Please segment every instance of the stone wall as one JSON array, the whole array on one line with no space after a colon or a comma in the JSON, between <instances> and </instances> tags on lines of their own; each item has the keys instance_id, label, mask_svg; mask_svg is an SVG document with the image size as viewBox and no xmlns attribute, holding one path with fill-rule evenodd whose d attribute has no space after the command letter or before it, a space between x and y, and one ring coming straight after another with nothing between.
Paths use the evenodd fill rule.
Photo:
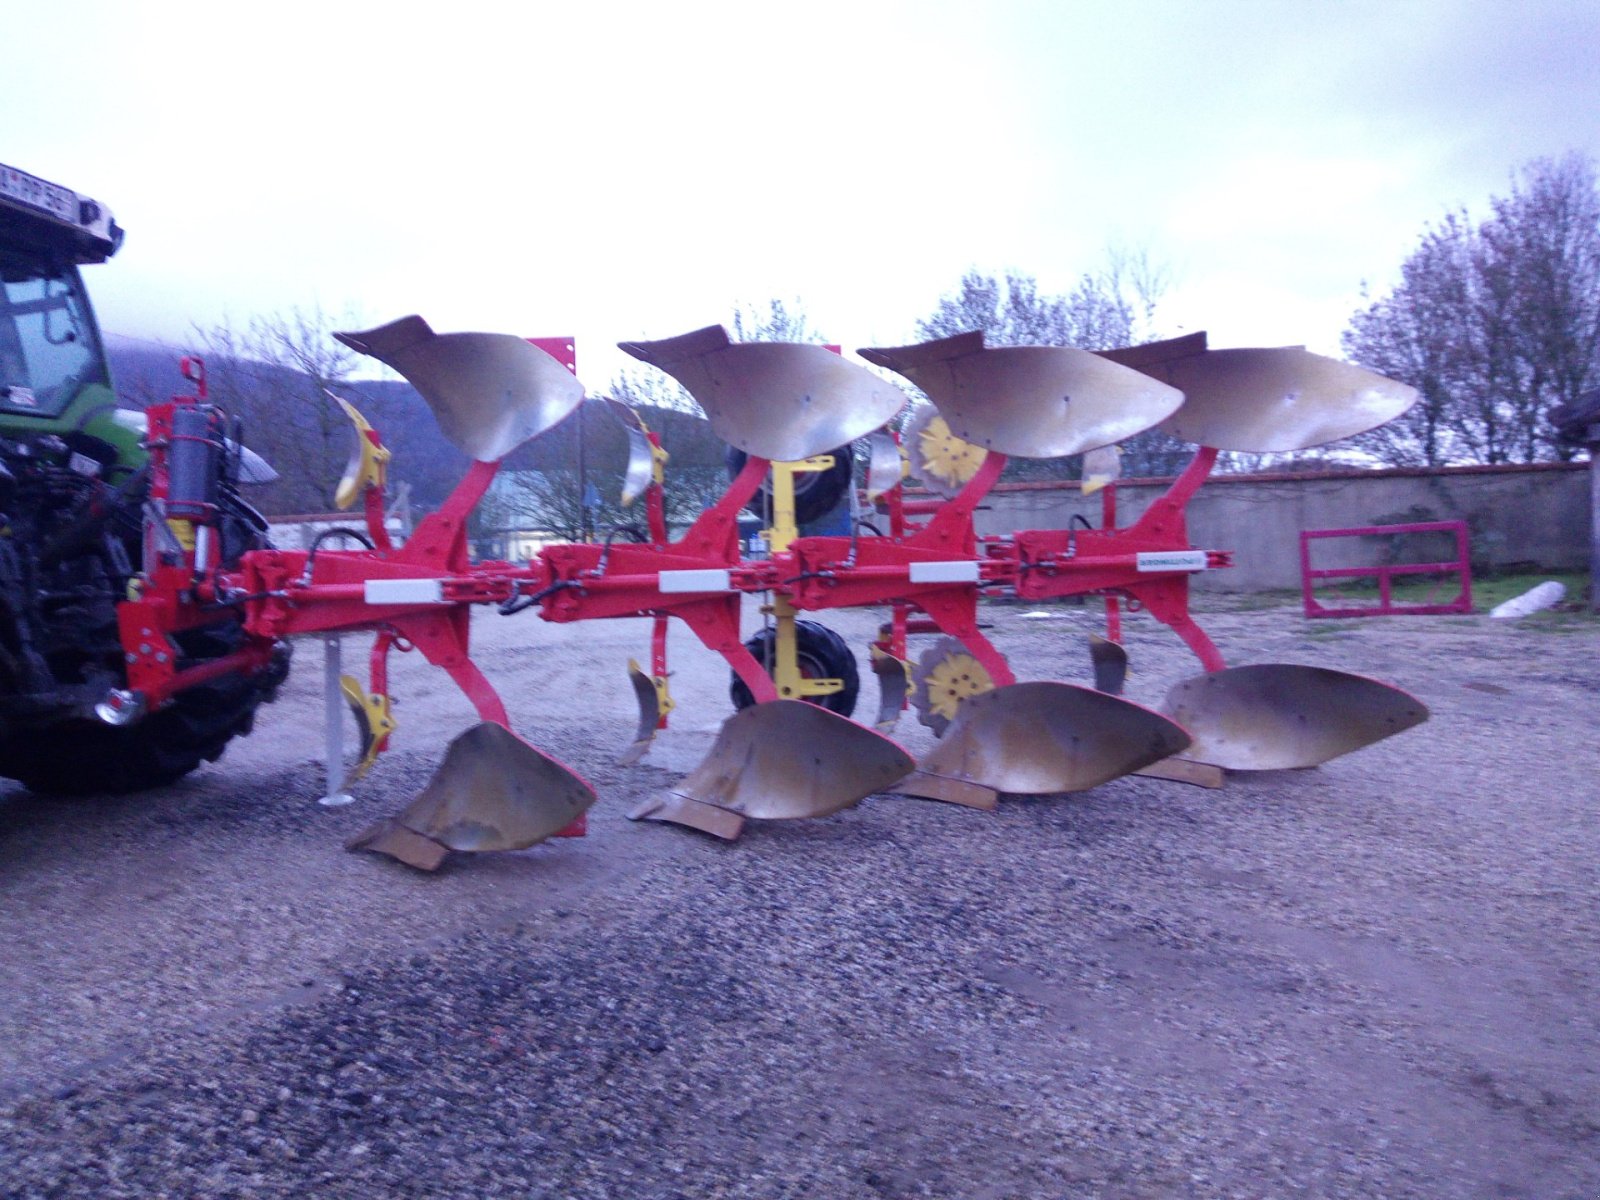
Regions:
<instances>
[{"instance_id":1,"label":"stone wall","mask_svg":"<svg viewBox=\"0 0 1600 1200\"><path fill-rule=\"evenodd\" d=\"M1198 577L1196 585L1237 592L1300 587L1299 531L1429 521L1467 520L1471 533L1471 555L1476 571L1522 567L1544 570L1587 571L1591 544L1588 463L1419 470L1404 469L1264 475L1214 475L1188 506L1190 538L1195 547L1234 551L1235 568ZM1075 513L1099 524L1102 500L1081 495L1075 483L1000 484L978 516L979 533L997 533L1020 529L1065 527ZM1402 561L1435 561L1454 556L1447 538L1412 539L1398 548L1390 538L1337 539L1315 545L1314 566L1371 565L1397 553ZM1167 480L1125 480L1118 487L1119 526L1130 525L1167 486Z\"/></svg>"}]
</instances>

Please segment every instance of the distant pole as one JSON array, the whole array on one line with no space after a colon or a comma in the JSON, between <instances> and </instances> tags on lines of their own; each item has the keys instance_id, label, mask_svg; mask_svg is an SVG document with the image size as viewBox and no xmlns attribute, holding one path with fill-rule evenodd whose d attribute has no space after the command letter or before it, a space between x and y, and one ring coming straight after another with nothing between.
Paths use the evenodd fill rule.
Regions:
<instances>
[{"instance_id":1,"label":"distant pole","mask_svg":"<svg viewBox=\"0 0 1600 1200\"><path fill-rule=\"evenodd\" d=\"M1591 496L1590 607L1591 614L1600 614L1600 440L1589 443Z\"/></svg>"},{"instance_id":2,"label":"distant pole","mask_svg":"<svg viewBox=\"0 0 1600 1200\"><path fill-rule=\"evenodd\" d=\"M577 415L578 419L577 432L577 459L578 481L577 496L579 511L579 541L587 543L590 539L586 460L585 415L585 404L580 400Z\"/></svg>"},{"instance_id":3,"label":"distant pole","mask_svg":"<svg viewBox=\"0 0 1600 1200\"><path fill-rule=\"evenodd\" d=\"M1559 446L1585 448L1590 454L1590 516L1591 522L1589 612L1600 615L1600 388L1595 388L1581 394L1573 401L1557 405L1550 410L1549 417L1555 431L1555 441Z\"/></svg>"}]
</instances>

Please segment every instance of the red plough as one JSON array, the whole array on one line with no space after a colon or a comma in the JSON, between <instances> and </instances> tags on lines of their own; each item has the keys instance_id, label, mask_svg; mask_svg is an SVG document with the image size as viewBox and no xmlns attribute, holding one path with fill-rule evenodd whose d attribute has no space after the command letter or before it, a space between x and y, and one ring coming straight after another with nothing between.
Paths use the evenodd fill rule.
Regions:
<instances>
[{"instance_id":1,"label":"red plough","mask_svg":"<svg viewBox=\"0 0 1600 1200\"><path fill-rule=\"evenodd\" d=\"M1297 350L1206 351L1203 336L1099 355L1056 347L986 348L980 334L861 354L922 386L940 414L949 498L921 512L903 496L899 455L881 432L908 402L902 390L819 346L731 342L719 327L623 349L679 379L703 408L714 432L748 457L722 497L674 541L662 516L662 448L634 413L621 410L633 450L626 490L646 497L649 542L551 545L529 564L469 561L466 522L508 452L553 427L581 403L583 389L566 369L524 339L488 334L437 335L416 316L339 339L399 370L428 402L445 436L476 460L456 491L397 548L382 527L385 451L366 423L340 499L364 498L369 547L249 552L229 570L208 559L205 508L167 503L164 522L151 522L145 589L121 609L130 687L107 704L156 706L199 678L178 668L169 637L223 607L244 613L247 646L203 671L264 668L278 638L371 630L371 687L345 683L364 733L363 766L388 742L386 654L412 646L448 673L472 702L482 723L457 738L431 783L409 807L351 842L431 870L451 851L515 849L578 832L595 792L575 772L516 737L504 705L469 655L470 606L490 604L557 622L644 616L655 618L650 674L631 666L642 717L629 756L642 757L670 709L663 629L675 617L728 662L752 702L727 721L704 762L675 788L640 805L632 815L735 838L747 820L825 816L884 790L991 808L1000 794L1078 791L1135 771L1203 780L1209 770L1311 765L1426 719L1416 700L1373 680L1288 665L1227 669L1187 609L1190 575L1229 564L1227 553L1190 546L1183 514L1222 449L1293 450L1357 432L1403 412L1414 394L1389 380ZM1109 495L1104 527L977 537L973 515L1011 456L1047 457L1098 452L1150 427L1200 443L1194 462L1134 525L1117 529ZM1112 635L1094 650L1098 688L1019 680L978 624L981 597L1042 600L1085 594L1104 596ZM877 730L824 707L841 682L802 668L803 613L867 605L891 610L872 660L885 688ZM793 517L796 474L824 470L869 436L875 445L866 490L889 508L888 534L800 536ZM1159 713L1122 698L1117 618L1130 602L1172 627L1207 673L1179 684ZM156 497L166 503L165 472L184 437L208 439L212 409L202 395L151 410ZM913 690L925 719L944 728L941 743L919 764L885 733ZM774 504L769 557L741 557L737 515L765 485ZM764 596L776 623L762 662L742 638L743 596ZM946 649L913 670L905 639L918 631L943 633ZM192 523L192 538L172 537L174 519Z\"/></svg>"}]
</instances>

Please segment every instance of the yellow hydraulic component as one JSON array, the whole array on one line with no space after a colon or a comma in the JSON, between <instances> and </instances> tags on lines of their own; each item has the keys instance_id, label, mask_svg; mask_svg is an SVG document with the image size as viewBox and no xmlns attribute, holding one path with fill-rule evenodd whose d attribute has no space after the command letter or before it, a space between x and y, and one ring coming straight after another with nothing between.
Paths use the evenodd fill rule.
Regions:
<instances>
[{"instance_id":1,"label":"yellow hydraulic component","mask_svg":"<svg viewBox=\"0 0 1600 1200\"><path fill-rule=\"evenodd\" d=\"M784 597L777 597L774 602L775 632L772 671L780 699L798 699L835 693L843 690L843 680L836 678L808 678L801 672L798 655L798 641L795 624L797 612Z\"/></svg>"},{"instance_id":2,"label":"yellow hydraulic component","mask_svg":"<svg viewBox=\"0 0 1600 1200\"><path fill-rule=\"evenodd\" d=\"M764 532L771 553L783 553L800 534L795 517L794 478L796 474L825 471L834 467L835 459L830 453L792 462L772 462L772 527Z\"/></svg>"},{"instance_id":3,"label":"yellow hydraulic component","mask_svg":"<svg viewBox=\"0 0 1600 1200\"><path fill-rule=\"evenodd\" d=\"M391 455L391 450L372 439L373 428L356 408L341 397L333 396L355 426L357 437L357 451L350 459L336 490L335 505L341 510L347 510L370 488L383 488L386 478L386 467Z\"/></svg>"},{"instance_id":4,"label":"yellow hydraulic component","mask_svg":"<svg viewBox=\"0 0 1600 1200\"><path fill-rule=\"evenodd\" d=\"M340 690L357 723L361 741L358 759L348 772L342 787L347 788L363 777L370 770L385 740L397 728L391 713L390 698L386 695L368 693L356 678L344 674L340 678Z\"/></svg>"},{"instance_id":5,"label":"yellow hydraulic component","mask_svg":"<svg viewBox=\"0 0 1600 1200\"><path fill-rule=\"evenodd\" d=\"M193 551L196 543L196 536L194 523L188 520L180 519L168 519L166 523L176 539L185 551Z\"/></svg>"}]
</instances>

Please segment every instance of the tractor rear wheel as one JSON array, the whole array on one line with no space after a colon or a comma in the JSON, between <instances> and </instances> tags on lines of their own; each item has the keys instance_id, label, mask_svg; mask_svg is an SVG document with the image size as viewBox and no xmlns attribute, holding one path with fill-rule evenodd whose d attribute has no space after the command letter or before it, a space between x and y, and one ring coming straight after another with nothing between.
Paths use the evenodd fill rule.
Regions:
<instances>
[{"instance_id":1,"label":"tractor rear wheel","mask_svg":"<svg viewBox=\"0 0 1600 1200\"><path fill-rule=\"evenodd\" d=\"M289 646L281 642L271 667L255 676L225 675L178 694L163 708L130 725L115 727L93 720L75 719L16 731L0 749L0 775L16 779L34 792L63 796L128 793L168 785L199 767L220 757L230 739L250 732L257 707L270 700L289 672ZM228 654L243 644L244 633L236 622L176 635L189 663Z\"/></svg>"}]
</instances>

